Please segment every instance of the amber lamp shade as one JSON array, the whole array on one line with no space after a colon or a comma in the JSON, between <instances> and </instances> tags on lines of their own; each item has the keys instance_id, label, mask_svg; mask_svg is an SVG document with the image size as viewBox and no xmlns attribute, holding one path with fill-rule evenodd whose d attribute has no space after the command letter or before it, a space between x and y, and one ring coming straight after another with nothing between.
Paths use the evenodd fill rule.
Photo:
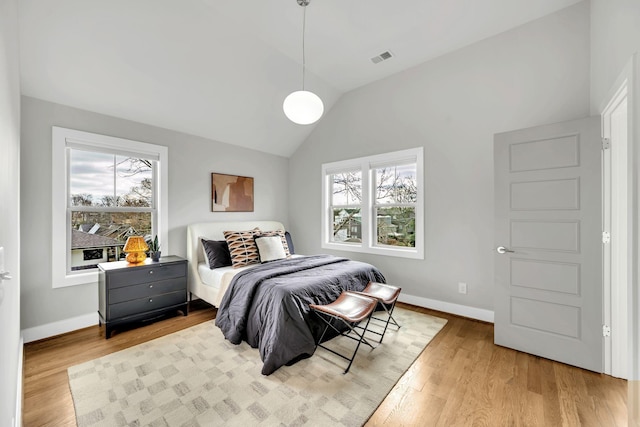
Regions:
<instances>
[{"instance_id":1,"label":"amber lamp shade","mask_svg":"<svg viewBox=\"0 0 640 427\"><path fill-rule=\"evenodd\" d=\"M149 248L147 244L142 236L130 236L127 240L123 249L124 252L127 253L126 258L127 261L134 264L141 263L146 259L146 252Z\"/></svg>"}]
</instances>

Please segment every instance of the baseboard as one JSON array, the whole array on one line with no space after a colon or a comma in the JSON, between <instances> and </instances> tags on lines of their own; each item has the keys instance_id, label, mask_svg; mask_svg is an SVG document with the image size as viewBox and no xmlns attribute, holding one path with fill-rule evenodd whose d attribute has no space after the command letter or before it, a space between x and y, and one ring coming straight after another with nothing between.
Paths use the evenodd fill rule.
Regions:
<instances>
[{"instance_id":1,"label":"baseboard","mask_svg":"<svg viewBox=\"0 0 640 427\"><path fill-rule=\"evenodd\" d=\"M494 311L473 307L452 303L421 297L401 293L398 299L401 302L448 313L483 321L487 322L494 323Z\"/></svg>"},{"instance_id":2,"label":"baseboard","mask_svg":"<svg viewBox=\"0 0 640 427\"><path fill-rule=\"evenodd\" d=\"M73 331L98 324L98 315L97 312L58 321L43 325L25 329L21 331L23 337L24 343L27 343Z\"/></svg>"},{"instance_id":3,"label":"baseboard","mask_svg":"<svg viewBox=\"0 0 640 427\"><path fill-rule=\"evenodd\" d=\"M98 313L88 314L22 330L23 342L27 343L80 329L98 324ZM418 306L492 323L494 322L494 311L467 306L436 300L409 295L402 293L399 298L399 301Z\"/></svg>"},{"instance_id":4,"label":"baseboard","mask_svg":"<svg viewBox=\"0 0 640 427\"><path fill-rule=\"evenodd\" d=\"M23 385L23 372L24 350L24 341L21 336L19 343L18 365L16 383L16 404L15 413L12 422L13 427L22 427L22 421Z\"/></svg>"}]
</instances>

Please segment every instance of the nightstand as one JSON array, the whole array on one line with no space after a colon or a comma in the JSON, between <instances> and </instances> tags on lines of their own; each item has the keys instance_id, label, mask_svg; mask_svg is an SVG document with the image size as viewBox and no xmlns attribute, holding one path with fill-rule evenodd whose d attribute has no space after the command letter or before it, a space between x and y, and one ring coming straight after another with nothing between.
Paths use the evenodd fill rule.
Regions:
<instances>
[{"instance_id":1,"label":"nightstand","mask_svg":"<svg viewBox=\"0 0 640 427\"><path fill-rule=\"evenodd\" d=\"M159 262L152 262L149 258L139 264L131 264L126 261L103 263L98 264L99 272L99 317L100 327L104 322L106 329L105 335L108 340L113 329L118 325L139 321L152 320L168 312L180 310L186 317L187 313L187 260L177 256L161 257Z\"/></svg>"}]
</instances>

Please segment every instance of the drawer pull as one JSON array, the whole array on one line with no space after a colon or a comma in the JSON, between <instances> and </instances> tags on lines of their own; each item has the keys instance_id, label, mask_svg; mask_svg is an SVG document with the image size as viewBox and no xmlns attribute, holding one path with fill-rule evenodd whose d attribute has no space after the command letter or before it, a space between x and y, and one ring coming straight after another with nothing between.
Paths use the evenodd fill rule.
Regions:
<instances>
[{"instance_id":1,"label":"drawer pull","mask_svg":"<svg viewBox=\"0 0 640 427\"><path fill-rule=\"evenodd\" d=\"M153 301L153 299L149 299L149 303L152 303Z\"/></svg>"},{"instance_id":2,"label":"drawer pull","mask_svg":"<svg viewBox=\"0 0 640 427\"><path fill-rule=\"evenodd\" d=\"M151 284L150 283L149 288L153 288L153 284Z\"/></svg>"},{"instance_id":3,"label":"drawer pull","mask_svg":"<svg viewBox=\"0 0 640 427\"><path fill-rule=\"evenodd\" d=\"M153 270L151 270L150 269L149 274L153 274Z\"/></svg>"}]
</instances>

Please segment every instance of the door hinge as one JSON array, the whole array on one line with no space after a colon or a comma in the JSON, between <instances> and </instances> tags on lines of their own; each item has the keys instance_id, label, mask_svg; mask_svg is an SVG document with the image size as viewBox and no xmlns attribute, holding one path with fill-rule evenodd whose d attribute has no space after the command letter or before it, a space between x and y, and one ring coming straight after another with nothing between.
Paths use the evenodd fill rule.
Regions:
<instances>
[{"instance_id":1,"label":"door hinge","mask_svg":"<svg viewBox=\"0 0 640 427\"><path fill-rule=\"evenodd\" d=\"M608 138L602 138L602 149L605 150L609 149L610 147L610 139Z\"/></svg>"},{"instance_id":2,"label":"door hinge","mask_svg":"<svg viewBox=\"0 0 640 427\"><path fill-rule=\"evenodd\" d=\"M602 233L602 241L605 245L606 244L610 243L611 239L611 236L609 232L605 231L603 232Z\"/></svg>"},{"instance_id":3,"label":"door hinge","mask_svg":"<svg viewBox=\"0 0 640 427\"><path fill-rule=\"evenodd\" d=\"M611 330L609 326L607 325L603 325L602 331L603 337L610 337L611 335Z\"/></svg>"}]
</instances>

